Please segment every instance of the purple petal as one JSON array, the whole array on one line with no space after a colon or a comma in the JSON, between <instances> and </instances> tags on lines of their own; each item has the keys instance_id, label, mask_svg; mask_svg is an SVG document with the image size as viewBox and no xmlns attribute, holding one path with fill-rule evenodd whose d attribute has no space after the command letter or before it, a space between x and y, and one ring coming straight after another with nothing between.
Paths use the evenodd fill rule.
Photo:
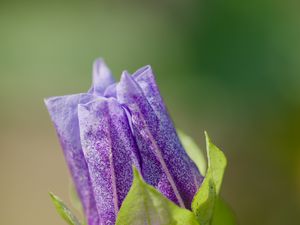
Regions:
<instances>
[{"instance_id":1,"label":"purple petal","mask_svg":"<svg viewBox=\"0 0 300 225\"><path fill-rule=\"evenodd\" d=\"M85 105L79 105L78 110L80 129L80 133L83 149L88 166L90 174L98 210L101 220L101 224L114 224L119 209L131 186L133 177L132 170L132 164L139 168L139 162L138 150L129 125L127 116L121 105L113 98L100 98Z\"/></svg>"},{"instance_id":2,"label":"purple petal","mask_svg":"<svg viewBox=\"0 0 300 225\"><path fill-rule=\"evenodd\" d=\"M195 171L195 166L186 153L181 145L172 122L168 115L157 88L155 82L152 72L146 76L142 77L136 75L135 79L141 83L141 88L125 71L122 75L120 83L117 86L117 98L119 102L127 106L131 113L131 118L133 125L134 132L140 151L142 162L142 174L146 182L154 186L163 193L166 197L183 207L190 208L193 197L197 191L202 178L198 170Z\"/></svg>"},{"instance_id":3,"label":"purple petal","mask_svg":"<svg viewBox=\"0 0 300 225\"><path fill-rule=\"evenodd\" d=\"M89 91L89 93L94 93L94 94L102 97L107 87L114 83L115 83L115 81L110 70L107 66L103 59L96 59L93 65L93 83L92 87Z\"/></svg>"},{"instance_id":4,"label":"purple petal","mask_svg":"<svg viewBox=\"0 0 300 225\"><path fill-rule=\"evenodd\" d=\"M103 95L105 97L110 98L108 97L112 97L116 98L116 83L113 84L107 87Z\"/></svg>"},{"instance_id":5,"label":"purple petal","mask_svg":"<svg viewBox=\"0 0 300 225\"><path fill-rule=\"evenodd\" d=\"M162 126L169 126L169 129L173 130L173 133L176 132L173 125L173 122L170 117L161 95L158 87L156 83L155 76L150 65L143 67L136 71L132 76L134 79L138 84L142 90L149 103L157 116L164 125ZM191 162L191 168L194 175L194 179L198 185L197 185L199 188L203 180L203 177L198 175L199 171L197 167L194 162ZM178 141L179 139L176 133Z\"/></svg>"},{"instance_id":6,"label":"purple petal","mask_svg":"<svg viewBox=\"0 0 300 225\"><path fill-rule=\"evenodd\" d=\"M80 137L77 113L77 108L79 103L86 103L92 100L94 96L87 94L78 94L72 95L58 97L54 97L44 100L56 129L65 157L76 187L78 195L82 202L89 225L99 225L99 220L95 202L89 174L86 162L84 158L80 141Z\"/></svg>"},{"instance_id":7,"label":"purple petal","mask_svg":"<svg viewBox=\"0 0 300 225\"><path fill-rule=\"evenodd\" d=\"M165 106L162 98L159 91L158 86L157 88L155 77L151 67L150 65L143 67L136 71L132 76L134 79L138 84L142 90L149 103L159 118L162 116L167 120L170 120L167 110Z\"/></svg>"}]
</instances>

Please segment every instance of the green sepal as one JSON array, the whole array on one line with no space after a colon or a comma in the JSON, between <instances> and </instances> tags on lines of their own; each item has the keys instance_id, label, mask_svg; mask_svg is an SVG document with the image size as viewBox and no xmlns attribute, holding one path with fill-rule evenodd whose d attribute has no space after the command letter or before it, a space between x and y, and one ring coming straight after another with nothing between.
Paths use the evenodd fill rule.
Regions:
<instances>
[{"instance_id":1,"label":"green sepal","mask_svg":"<svg viewBox=\"0 0 300 225\"><path fill-rule=\"evenodd\" d=\"M223 152L212 143L207 133L205 131L207 149L208 167L204 180L201 186L195 196L192 202L192 209L201 225L207 225L211 224L212 219L214 215L215 209L218 199L218 194L219 194L225 169L227 164L226 158Z\"/></svg>"},{"instance_id":2,"label":"green sepal","mask_svg":"<svg viewBox=\"0 0 300 225\"><path fill-rule=\"evenodd\" d=\"M52 193L49 193L50 196L55 206L57 211L64 220L70 225L81 225L81 224L74 214L71 211L61 199Z\"/></svg>"},{"instance_id":3,"label":"green sepal","mask_svg":"<svg viewBox=\"0 0 300 225\"><path fill-rule=\"evenodd\" d=\"M208 166L207 172L211 171L212 178L216 188L216 193L219 194L225 170L227 165L227 161L226 157L222 151L216 146L213 144L206 131L205 133L207 150Z\"/></svg>"},{"instance_id":4,"label":"green sepal","mask_svg":"<svg viewBox=\"0 0 300 225\"><path fill-rule=\"evenodd\" d=\"M116 225L181 225L185 224L194 225L199 225L195 216L192 212L186 209L181 208L169 200L165 197L153 187L145 183L142 178L137 169L133 168L134 179L131 188L122 205L117 218Z\"/></svg>"}]
</instances>

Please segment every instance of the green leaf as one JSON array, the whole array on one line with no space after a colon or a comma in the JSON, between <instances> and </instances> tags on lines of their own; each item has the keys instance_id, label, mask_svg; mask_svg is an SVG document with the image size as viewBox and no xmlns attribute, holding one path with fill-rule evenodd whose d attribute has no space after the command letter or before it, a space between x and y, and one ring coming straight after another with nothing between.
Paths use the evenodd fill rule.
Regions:
<instances>
[{"instance_id":1,"label":"green leaf","mask_svg":"<svg viewBox=\"0 0 300 225\"><path fill-rule=\"evenodd\" d=\"M194 197L192 204L192 209L195 214L196 215L198 220L201 225L206 225L210 224L210 222L213 216L215 206L216 198L217 198L216 189L212 176L212 174L209 170L200 188Z\"/></svg>"},{"instance_id":2,"label":"green leaf","mask_svg":"<svg viewBox=\"0 0 300 225\"><path fill-rule=\"evenodd\" d=\"M52 193L49 193L52 200L55 206L57 211L64 220L70 225L81 225L81 224L77 218L75 216L65 204L60 198L56 196Z\"/></svg>"},{"instance_id":3,"label":"green leaf","mask_svg":"<svg viewBox=\"0 0 300 225\"><path fill-rule=\"evenodd\" d=\"M213 217L212 221L212 225L221 225L219 224L226 225L235 225L237 224L235 215L229 206L222 198L218 198L217 202L216 203Z\"/></svg>"},{"instance_id":4,"label":"green leaf","mask_svg":"<svg viewBox=\"0 0 300 225\"><path fill-rule=\"evenodd\" d=\"M195 216L191 211L179 207L175 204L166 198L154 188L143 181L139 173L136 168L133 168L134 174L134 178L133 183L130 190L123 203L117 217L116 225L181 225L185 224L194 225L199 225Z\"/></svg>"},{"instance_id":5,"label":"green leaf","mask_svg":"<svg viewBox=\"0 0 300 225\"><path fill-rule=\"evenodd\" d=\"M227 162L226 158L222 151L213 144L208 136L205 131L207 151L208 163L208 168L203 183L194 197L192 204L192 209L201 225L209 225L213 217L216 204L217 204L218 196Z\"/></svg>"},{"instance_id":6,"label":"green leaf","mask_svg":"<svg viewBox=\"0 0 300 225\"><path fill-rule=\"evenodd\" d=\"M213 144L208 135L205 131L208 160L208 171L211 171L212 175L213 181L216 187L216 193L219 194L224 174L227 165L227 161L226 157L222 151L216 146Z\"/></svg>"},{"instance_id":7,"label":"green leaf","mask_svg":"<svg viewBox=\"0 0 300 225\"><path fill-rule=\"evenodd\" d=\"M205 175L206 169L206 161L205 156L203 152L198 146L194 140L189 136L184 133L183 131L179 130L177 130L177 133L179 137L184 148L189 156L194 162L200 171L202 175Z\"/></svg>"}]
</instances>

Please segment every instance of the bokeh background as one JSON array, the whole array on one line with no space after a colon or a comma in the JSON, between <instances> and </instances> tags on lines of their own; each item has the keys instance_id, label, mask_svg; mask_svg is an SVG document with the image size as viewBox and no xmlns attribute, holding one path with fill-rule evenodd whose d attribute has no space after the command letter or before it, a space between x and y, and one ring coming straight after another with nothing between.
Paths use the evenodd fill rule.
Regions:
<instances>
[{"instance_id":1,"label":"bokeh background","mask_svg":"<svg viewBox=\"0 0 300 225\"><path fill-rule=\"evenodd\" d=\"M65 224L58 216L48 196L48 191L53 191L69 203L69 174L53 127L43 102L43 97L82 92L88 90L91 80L91 66L94 59L100 56L104 58L118 79L123 69L133 72L141 66L151 64L157 75L157 81L170 112L177 126L193 137L201 147L205 148L203 131L207 130L214 141L227 154L229 162L222 193L236 213L241 225L261 224L266 225L299 225L300 200L300 1L288 0L283 1L269 0L193 0L111 1L81 0L64 1L0 0L0 6L0 211L0 224L61 225Z\"/></svg>"}]
</instances>

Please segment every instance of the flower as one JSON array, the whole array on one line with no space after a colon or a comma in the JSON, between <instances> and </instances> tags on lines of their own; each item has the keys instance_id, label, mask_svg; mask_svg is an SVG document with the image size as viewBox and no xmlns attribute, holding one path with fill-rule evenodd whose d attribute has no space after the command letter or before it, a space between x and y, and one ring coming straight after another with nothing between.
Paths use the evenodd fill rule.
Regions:
<instances>
[{"instance_id":1,"label":"flower","mask_svg":"<svg viewBox=\"0 0 300 225\"><path fill-rule=\"evenodd\" d=\"M192 200L202 182L203 178L195 165L186 153L181 144L158 89L153 72L150 66L146 66L138 70L131 76L125 70L122 74L120 82L116 84L110 71L103 60L99 59L94 62L93 73L93 85L87 93L48 98L45 102L59 137L67 163L74 181L80 198L82 202L89 225L108 224L114 224L120 207L130 188L133 179L132 164L138 169L147 183L153 186L168 198L180 206L190 209Z\"/></svg>"}]
</instances>

